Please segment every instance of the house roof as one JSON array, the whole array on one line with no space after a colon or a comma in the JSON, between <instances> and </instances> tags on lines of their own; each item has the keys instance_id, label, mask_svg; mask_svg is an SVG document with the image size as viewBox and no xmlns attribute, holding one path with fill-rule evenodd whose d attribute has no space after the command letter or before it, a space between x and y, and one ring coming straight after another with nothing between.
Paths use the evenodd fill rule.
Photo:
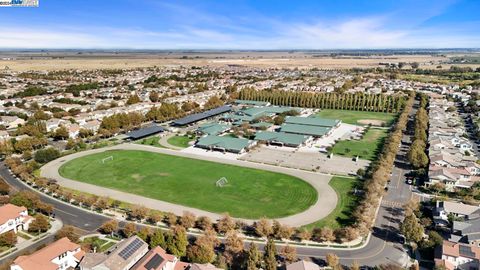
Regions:
<instances>
[{"instance_id":1,"label":"house roof","mask_svg":"<svg viewBox=\"0 0 480 270\"><path fill-rule=\"evenodd\" d=\"M470 215L476 211L480 210L480 207L476 206L469 205L461 203L449 201L442 201L444 202L439 202L439 206L444 208L444 210L448 213L457 213L463 215Z\"/></svg>"},{"instance_id":2,"label":"house roof","mask_svg":"<svg viewBox=\"0 0 480 270\"><path fill-rule=\"evenodd\" d=\"M443 242L442 249L442 255L450 256L455 257L461 257L475 259L480 260L480 248L476 246L467 244L460 243L456 243L444 240Z\"/></svg>"},{"instance_id":3,"label":"house roof","mask_svg":"<svg viewBox=\"0 0 480 270\"><path fill-rule=\"evenodd\" d=\"M25 211L28 209L22 206L18 206L11 204L5 204L7 205L0 206L0 224L4 224L6 222L11 219L13 219L19 216L21 212Z\"/></svg>"},{"instance_id":4,"label":"house roof","mask_svg":"<svg viewBox=\"0 0 480 270\"><path fill-rule=\"evenodd\" d=\"M103 254L99 255L96 253L87 253L84 258L80 263L81 266L87 268L92 268L101 265L101 266L112 270L123 269L133 261L139 255L143 255L147 253L148 249L148 244L141 239L137 236L133 236L129 238L118 243L110 249L112 251L108 254Z\"/></svg>"},{"instance_id":5,"label":"house roof","mask_svg":"<svg viewBox=\"0 0 480 270\"><path fill-rule=\"evenodd\" d=\"M174 255L168 254L165 250L158 246L149 251L146 255L142 257L142 259L137 262L131 269L132 270L153 270L162 269L167 262L171 262L173 263L177 261L177 259Z\"/></svg>"},{"instance_id":6,"label":"house roof","mask_svg":"<svg viewBox=\"0 0 480 270\"><path fill-rule=\"evenodd\" d=\"M30 255L21 256L14 260L14 264L20 266L24 270L56 270L59 266L53 263L52 264L52 260L64 253L68 251L73 251L81 247L71 241L65 237L41 249Z\"/></svg>"},{"instance_id":7,"label":"house roof","mask_svg":"<svg viewBox=\"0 0 480 270\"><path fill-rule=\"evenodd\" d=\"M316 264L315 264L312 262L302 260L288 265L287 265L286 269L289 270L318 270L321 268Z\"/></svg>"}]
</instances>

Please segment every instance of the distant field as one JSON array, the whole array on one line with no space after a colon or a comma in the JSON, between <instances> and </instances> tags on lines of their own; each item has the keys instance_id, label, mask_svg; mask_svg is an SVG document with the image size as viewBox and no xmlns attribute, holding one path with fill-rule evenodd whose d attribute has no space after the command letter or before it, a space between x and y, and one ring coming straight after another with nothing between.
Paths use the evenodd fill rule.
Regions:
<instances>
[{"instance_id":1,"label":"distant field","mask_svg":"<svg viewBox=\"0 0 480 270\"><path fill-rule=\"evenodd\" d=\"M353 178L335 176L330 180L329 185L336 191L338 199L337 205L333 212L323 219L311 224L305 226L303 227L309 229L325 227L326 226L335 229L350 225L353 220L352 214L357 204L358 198L351 194L355 187L357 182L357 180Z\"/></svg>"},{"instance_id":2,"label":"distant field","mask_svg":"<svg viewBox=\"0 0 480 270\"><path fill-rule=\"evenodd\" d=\"M358 156L362 159L366 159L371 161L375 160L380 150L384 140L388 134L388 130L380 129L370 128L361 140L350 140L340 141L335 144L332 150L333 153L339 155L349 157L353 157Z\"/></svg>"},{"instance_id":3,"label":"distant field","mask_svg":"<svg viewBox=\"0 0 480 270\"><path fill-rule=\"evenodd\" d=\"M185 148L189 147L189 142L193 140L187 136L174 136L172 137L171 137L166 141L170 144L174 146Z\"/></svg>"},{"instance_id":4,"label":"distant field","mask_svg":"<svg viewBox=\"0 0 480 270\"><path fill-rule=\"evenodd\" d=\"M66 55L58 54L57 57L62 57L62 59L47 59L52 55L44 55L44 57L37 59L28 58L20 60L0 60L0 69L7 67L11 70L21 71L34 70L51 70L74 69L86 70L99 69L128 69L148 67L168 65L223 66L234 64L256 67L277 67L294 68L294 67L311 69L311 67L345 69L350 69L353 67L378 67L380 62L415 62L424 63L432 61L441 61L445 58L428 55L398 55L392 56L352 57L345 56L341 57L332 57L325 55L318 57L314 57L310 54L301 52L243 52L194 54L190 53L186 54L179 52L170 55L164 54L153 54L149 57L126 53L122 55L98 56L93 55L85 56L75 55ZM184 59L183 56L188 56L188 59Z\"/></svg>"},{"instance_id":5,"label":"distant field","mask_svg":"<svg viewBox=\"0 0 480 270\"><path fill-rule=\"evenodd\" d=\"M386 126L390 126L393 122L395 120L396 114L390 113L374 112L358 111L342 110L324 109L319 112L316 116L324 118L338 119L342 120L342 122L350 124L359 125L365 125L358 121L365 120L378 120L384 122Z\"/></svg>"},{"instance_id":6,"label":"distant field","mask_svg":"<svg viewBox=\"0 0 480 270\"><path fill-rule=\"evenodd\" d=\"M70 161L61 166L59 172L63 177L156 199L218 213L228 212L235 217L255 219L263 217L276 218L287 216L301 212L307 209L317 201L317 192L307 183L295 177L278 173L211 162L149 152L120 150L121 151L108 151L78 158ZM224 188L216 187L215 182L225 176L229 183ZM109 156L113 156L113 160L102 163L102 159Z\"/></svg>"}]
</instances>

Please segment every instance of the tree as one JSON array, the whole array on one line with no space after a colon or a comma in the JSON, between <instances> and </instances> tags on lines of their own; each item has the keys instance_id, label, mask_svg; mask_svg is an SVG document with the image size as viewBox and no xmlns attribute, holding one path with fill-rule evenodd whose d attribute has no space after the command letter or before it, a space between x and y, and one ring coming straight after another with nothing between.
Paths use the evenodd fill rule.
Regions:
<instances>
[{"instance_id":1,"label":"tree","mask_svg":"<svg viewBox=\"0 0 480 270\"><path fill-rule=\"evenodd\" d=\"M112 234L118 230L118 221L113 219L112 219L108 221L107 221L101 225L99 229L100 231L101 232L105 234Z\"/></svg>"},{"instance_id":2,"label":"tree","mask_svg":"<svg viewBox=\"0 0 480 270\"><path fill-rule=\"evenodd\" d=\"M195 244L189 247L187 251L187 256L190 261L198 263L212 263L215 259L215 253L214 248L217 244L216 234L212 230L208 230L204 235L200 236L196 239Z\"/></svg>"},{"instance_id":3,"label":"tree","mask_svg":"<svg viewBox=\"0 0 480 270\"><path fill-rule=\"evenodd\" d=\"M260 253L256 244L252 242L251 242L249 246L249 248L247 256L247 270L256 270L260 268L261 266L262 255Z\"/></svg>"},{"instance_id":4,"label":"tree","mask_svg":"<svg viewBox=\"0 0 480 270\"><path fill-rule=\"evenodd\" d=\"M350 270L360 270L360 266L358 262L356 261L357 260L353 261L351 267L350 265Z\"/></svg>"},{"instance_id":5,"label":"tree","mask_svg":"<svg viewBox=\"0 0 480 270\"><path fill-rule=\"evenodd\" d=\"M162 230L158 229L156 229L150 237L149 240L149 244L150 248L153 248L159 246L165 249L166 247L166 243L164 234Z\"/></svg>"},{"instance_id":6,"label":"tree","mask_svg":"<svg viewBox=\"0 0 480 270\"><path fill-rule=\"evenodd\" d=\"M196 217L193 213L186 211L185 211L180 219L180 224L186 229L192 228L195 225Z\"/></svg>"},{"instance_id":7,"label":"tree","mask_svg":"<svg viewBox=\"0 0 480 270\"><path fill-rule=\"evenodd\" d=\"M296 248L287 244L287 245L284 246L281 252L282 255L287 263L291 263L297 260L297 255Z\"/></svg>"},{"instance_id":8,"label":"tree","mask_svg":"<svg viewBox=\"0 0 480 270\"><path fill-rule=\"evenodd\" d=\"M140 97L136 94L133 95L132 95L127 99L126 104L126 105L130 105L141 102L141 101Z\"/></svg>"},{"instance_id":9,"label":"tree","mask_svg":"<svg viewBox=\"0 0 480 270\"><path fill-rule=\"evenodd\" d=\"M178 218L175 214L168 212L165 216L165 222L171 227L177 225Z\"/></svg>"},{"instance_id":10,"label":"tree","mask_svg":"<svg viewBox=\"0 0 480 270\"><path fill-rule=\"evenodd\" d=\"M235 224L234 220L230 217L228 213L227 213L223 215L223 217L216 223L217 231L224 234L229 231L234 229L235 228Z\"/></svg>"},{"instance_id":11,"label":"tree","mask_svg":"<svg viewBox=\"0 0 480 270\"><path fill-rule=\"evenodd\" d=\"M424 232L424 230L420 223L419 224L417 217L413 214L415 213L408 212L410 213L406 213L406 216L403 222L400 226L400 230L401 232L405 237L407 241L411 242L418 243L422 240Z\"/></svg>"},{"instance_id":12,"label":"tree","mask_svg":"<svg viewBox=\"0 0 480 270\"><path fill-rule=\"evenodd\" d=\"M43 215L39 214L37 215L36 215L34 220L30 223L28 230L30 232L39 232L37 233L46 232L49 228L49 222L47 218Z\"/></svg>"},{"instance_id":13,"label":"tree","mask_svg":"<svg viewBox=\"0 0 480 270\"><path fill-rule=\"evenodd\" d=\"M186 250L188 243L187 234L185 229L181 226L173 226L171 233L170 231L167 237L166 242L167 251L172 254L178 257L182 257L186 255Z\"/></svg>"},{"instance_id":14,"label":"tree","mask_svg":"<svg viewBox=\"0 0 480 270\"><path fill-rule=\"evenodd\" d=\"M204 230L208 229L213 227L213 224L210 218L205 216L201 216L197 219L196 224L196 225L199 229Z\"/></svg>"},{"instance_id":15,"label":"tree","mask_svg":"<svg viewBox=\"0 0 480 270\"><path fill-rule=\"evenodd\" d=\"M10 186L5 182L3 178L0 177L0 195L8 195L10 192Z\"/></svg>"},{"instance_id":16,"label":"tree","mask_svg":"<svg viewBox=\"0 0 480 270\"><path fill-rule=\"evenodd\" d=\"M328 253L327 255L326 253L326 259L327 265L333 268L334 268L338 267L339 263L339 259L337 255L332 253Z\"/></svg>"},{"instance_id":17,"label":"tree","mask_svg":"<svg viewBox=\"0 0 480 270\"><path fill-rule=\"evenodd\" d=\"M63 126L58 127L53 134L53 138L57 140L64 140L68 138L69 138L69 133L68 129L65 126L61 125Z\"/></svg>"},{"instance_id":18,"label":"tree","mask_svg":"<svg viewBox=\"0 0 480 270\"><path fill-rule=\"evenodd\" d=\"M143 227L139 230L141 231L138 231L136 235L143 240L143 241L148 242L148 240L151 234L150 228L148 227Z\"/></svg>"},{"instance_id":19,"label":"tree","mask_svg":"<svg viewBox=\"0 0 480 270\"><path fill-rule=\"evenodd\" d=\"M60 157L60 152L56 149L52 147L48 147L48 148L37 150L34 155L34 160L37 162L42 164L47 163L51 161Z\"/></svg>"},{"instance_id":20,"label":"tree","mask_svg":"<svg viewBox=\"0 0 480 270\"><path fill-rule=\"evenodd\" d=\"M323 228L318 228L314 229L312 237L315 241L324 242L331 242L335 240L336 238L334 234L334 231L328 227L321 227Z\"/></svg>"},{"instance_id":21,"label":"tree","mask_svg":"<svg viewBox=\"0 0 480 270\"><path fill-rule=\"evenodd\" d=\"M136 227L134 223L130 222L126 224L122 230L122 234L126 237L129 237L133 235L136 231Z\"/></svg>"},{"instance_id":22,"label":"tree","mask_svg":"<svg viewBox=\"0 0 480 270\"><path fill-rule=\"evenodd\" d=\"M231 230L227 232L225 242L225 250L224 254L230 266L239 266L242 264L242 260L244 253L244 248L243 239L238 235L237 231L233 230Z\"/></svg>"},{"instance_id":23,"label":"tree","mask_svg":"<svg viewBox=\"0 0 480 270\"><path fill-rule=\"evenodd\" d=\"M13 247L17 242L17 237L13 230L11 230L0 235L0 246Z\"/></svg>"},{"instance_id":24,"label":"tree","mask_svg":"<svg viewBox=\"0 0 480 270\"><path fill-rule=\"evenodd\" d=\"M153 224L156 224L161 221L163 217L162 214L156 211L151 211L147 219L149 219L147 220Z\"/></svg>"},{"instance_id":25,"label":"tree","mask_svg":"<svg viewBox=\"0 0 480 270\"><path fill-rule=\"evenodd\" d=\"M217 96L213 96L204 104L204 108L206 109L210 109L218 107L223 105L225 103Z\"/></svg>"},{"instance_id":26,"label":"tree","mask_svg":"<svg viewBox=\"0 0 480 270\"><path fill-rule=\"evenodd\" d=\"M143 206L138 205L134 205L131 210L130 213L130 215L133 219L140 220L144 219L147 216L148 212L148 208L147 208Z\"/></svg>"},{"instance_id":27,"label":"tree","mask_svg":"<svg viewBox=\"0 0 480 270\"><path fill-rule=\"evenodd\" d=\"M254 223L254 228L257 235L261 237L266 237L270 236L273 232L272 226L269 220L268 221L265 217Z\"/></svg>"},{"instance_id":28,"label":"tree","mask_svg":"<svg viewBox=\"0 0 480 270\"><path fill-rule=\"evenodd\" d=\"M277 252L273 239L269 239L264 249L264 254L265 270L276 270L277 268L277 262L276 255L277 257Z\"/></svg>"},{"instance_id":29,"label":"tree","mask_svg":"<svg viewBox=\"0 0 480 270\"><path fill-rule=\"evenodd\" d=\"M149 97L150 101L155 103L159 101L160 97L158 93L159 92L153 91L151 91L149 95Z\"/></svg>"},{"instance_id":30,"label":"tree","mask_svg":"<svg viewBox=\"0 0 480 270\"><path fill-rule=\"evenodd\" d=\"M68 225L66 225L56 233L55 238L57 240L67 237L70 241L74 242L78 242L80 236L76 233L75 228L75 227Z\"/></svg>"}]
</instances>

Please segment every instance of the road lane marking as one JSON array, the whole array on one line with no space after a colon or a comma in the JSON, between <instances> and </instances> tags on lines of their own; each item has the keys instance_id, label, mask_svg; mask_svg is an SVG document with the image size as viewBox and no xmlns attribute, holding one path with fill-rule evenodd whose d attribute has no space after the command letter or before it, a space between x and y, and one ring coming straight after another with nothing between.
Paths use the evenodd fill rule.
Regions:
<instances>
[{"instance_id":1,"label":"road lane marking","mask_svg":"<svg viewBox=\"0 0 480 270\"><path fill-rule=\"evenodd\" d=\"M74 217L78 217L78 216L65 211L61 210L57 208L55 210L66 214L70 215Z\"/></svg>"}]
</instances>

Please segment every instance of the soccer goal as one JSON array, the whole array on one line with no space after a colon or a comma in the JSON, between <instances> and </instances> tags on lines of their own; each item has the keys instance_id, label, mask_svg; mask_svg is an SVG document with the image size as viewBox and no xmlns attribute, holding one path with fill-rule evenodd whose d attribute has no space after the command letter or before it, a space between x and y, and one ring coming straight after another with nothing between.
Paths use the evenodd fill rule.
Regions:
<instances>
[{"instance_id":1,"label":"soccer goal","mask_svg":"<svg viewBox=\"0 0 480 270\"><path fill-rule=\"evenodd\" d=\"M228 184L228 180L224 177L220 178L220 179L216 181L216 186L219 187L223 187L227 185Z\"/></svg>"},{"instance_id":2,"label":"soccer goal","mask_svg":"<svg viewBox=\"0 0 480 270\"><path fill-rule=\"evenodd\" d=\"M102 159L102 162L103 164L108 161L113 161L113 156L109 156L107 157Z\"/></svg>"}]
</instances>

